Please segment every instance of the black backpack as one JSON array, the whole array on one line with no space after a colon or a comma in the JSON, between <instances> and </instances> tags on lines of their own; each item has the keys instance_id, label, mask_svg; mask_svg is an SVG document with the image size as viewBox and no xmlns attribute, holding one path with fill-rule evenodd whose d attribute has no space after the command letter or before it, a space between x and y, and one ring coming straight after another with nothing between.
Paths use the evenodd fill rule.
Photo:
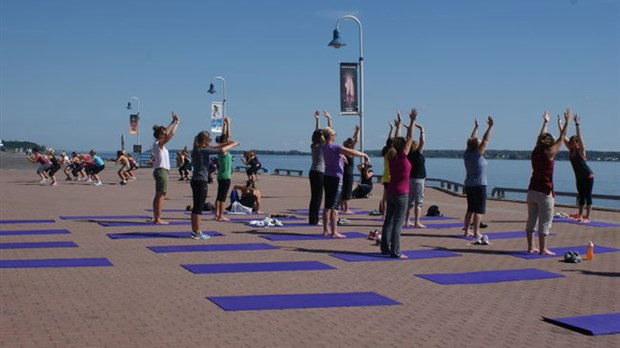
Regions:
<instances>
[{"instance_id":1,"label":"black backpack","mask_svg":"<svg viewBox=\"0 0 620 348\"><path fill-rule=\"evenodd\" d=\"M432 217L435 216L443 216L438 207L439 206L433 205L428 208L426 216Z\"/></svg>"}]
</instances>

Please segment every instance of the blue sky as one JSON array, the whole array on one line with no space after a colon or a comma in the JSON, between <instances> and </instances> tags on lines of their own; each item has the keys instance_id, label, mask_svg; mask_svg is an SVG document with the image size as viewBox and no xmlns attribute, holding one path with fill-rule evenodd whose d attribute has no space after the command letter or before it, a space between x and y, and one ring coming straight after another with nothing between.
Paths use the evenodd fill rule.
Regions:
<instances>
[{"instance_id":1,"label":"blue sky","mask_svg":"<svg viewBox=\"0 0 620 348\"><path fill-rule=\"evenodd\" d=\"M426 126L428 149L463 149L476 115L481 121L491 114L497 123L489 149L531 149L541 124L541 113L548 109L554 116L570 106L579 114L588 149L620 151L620 0L502 0L340 1L328 0L298 1L229 1L33 0L0 0L0 138L4 140L29 140L59 149L111 151L119 148L122 133L130 146L138 139L128 134L128 112L125 107L132 96L139 97L142 116L140 142L147 147L152 143L152 124L168 124L173 109L181 115L181 127L169 147L190 146L196 132L207 128L210 103L222 98L222 82L214 82L219 94L206 94L213 77L222 75L227 81L227 112L233 119L233 137L242 143L241 149L307 150L313 125L312 113L317 109L332 112L341 142L352 133L358 116L339 116L339 62L356 62L359 55L357 24L347 19L340 24L341 37L349 45L338 50L327 46L338 18L348 13L357 16L363 24L365 75L365 149L381 149L396 110L420 109L419 122Z\"/></svg>"}]
</instances>

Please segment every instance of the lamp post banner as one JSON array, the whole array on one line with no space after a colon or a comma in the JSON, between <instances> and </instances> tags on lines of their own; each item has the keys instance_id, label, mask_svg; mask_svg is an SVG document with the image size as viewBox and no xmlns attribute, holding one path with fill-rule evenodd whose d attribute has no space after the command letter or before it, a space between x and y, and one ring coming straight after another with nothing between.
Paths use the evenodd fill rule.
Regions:
<instances>
[{"instance_id":1,"label":"lamp post banner","mask_svg":"<svg viewBox=\"0 0 620 348\"><path fill-rule=\"evenodd\" d=\"M223 113L222 115L223 103L221 102L212 102L211 105L211 132L214 133L222 133L223 125Z\"/></svg>"},{"instance_id":2,"label":"lamp post banner","mask_svg":"<svg viewBox=\"0 0 620 348\"><path fill-rule=\"evenodd\" d=\"M359 107L360 103L359 92L359 63L340 63L340 106L341 104L340 113L342 115L359 115Z\"/></svg>"},{"instance_id":3,"label":"lamp post banner","mask_svg":"<svg viewBox=\"0 0 620 348\"><path fill-rule=\"evenodd\" d=\"M134 135L139 133L139 114L130 114L129 123L129 134L130 134Z\"/></svg>"}]
</instances>

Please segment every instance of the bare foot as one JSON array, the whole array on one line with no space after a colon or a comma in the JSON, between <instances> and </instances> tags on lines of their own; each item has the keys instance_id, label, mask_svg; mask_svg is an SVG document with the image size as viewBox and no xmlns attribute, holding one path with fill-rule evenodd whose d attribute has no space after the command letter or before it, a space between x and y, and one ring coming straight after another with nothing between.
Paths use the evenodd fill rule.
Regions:
<instances>
[{"instance_id":1,"label":"bare foot","mask_svg":"<svg viewBox=\"0 0 620 348\"><path fill-rule=\"evenodd\" d=\"M398 257L401 259L408 259L408 256L404 254L402 254Z\"/></svg>"},{"instance_id":2,"label":"bare foot","mask_svg":"<svg viewBox=\"0 0 620 348\"><path fill-rule=\"evenodd\" d=\"M409 221L407 221L404 227L411 227L415 225Z\"/></svg>"},{"instance_id":3,"label":"bare foot","mask_svg":"<svg viewBox=\"0 0 620 348\"><path fill-rule=\"evenodd\" d=\"M162 225L166 225L170 223L169 222L161 219L157 219L152 222L155 224Z\"/></svg>"},{"instance_id":4,"label":"bare foot","mask_svg":"<svg viewBox=\"0 0 620 348\"><path fill-rule=\"evenodd\" d=\"M347 238L346 237L346 236L336 232L337 233L332 234L332 238L341 239Z\"/></svg>"},{"instance_id":5,"label":"bare foot","mask_svg":"<svg viewBox=\"0 0 620 348\"><path fill-rule=\"evenodd\" d=\"M329 236L330 235L329 231L323 231L323 236Z\"/></svg>"},{"instance_id":6,"label":"bare foot","mask_svg":"<svg viewBox=\"0 0 620 348\"><path fill-rule=\"evenodd\" d=\"M345 211L342 211L341 214L355 214L353 211L349 210Z\"/></svg>"},{"instance_id":7,"label":"bare foot","mask_svg":"<svg viewBox=\"0 0 620 348\"><path fill-rule=\"evenodd\" d=\"M530 248L529 250L528 248L528 253L539 253L539 249L535 248Z\"/></svg>"},{"instance_id":8,"label":"bare foot","mask_svg":"<svg viewBox=\"0 0 620 348\"><path fill-rule=\"evenodd\" d=\"M538 253L541 255L556 255L555 253L547 249L544 249Z\"/></svg>"},{"instance_id":9,"label":"bare foot","mask_svg":"<svg viewBox=\"0 0 620 348\"><path fill-rule=\"evenodd\" d=\"M231 221L230 219L223 216L220 217L216 220L220 221L225 222Z\"/></svg>"},{"instance_id":10,"label":"bare foot","mask_svg":"<svg viewBox=\"0 0 620 348\"><path fill-rule=\"evenodd\" d=\"M426 228L427 226L423 224L419 223L418 223L413 226L416 228Z\"/></svg>"},{"instance_id":11,"label":"bare foot","mask_svg":"<svg viewBox=\"0 0 620 348\"><path fill-rule=\"evenodd\" d=\"M589 218L585 217L583 217L580 221L580 222L585 223L590 223L590 222Z\"/></svg>"}]
</instances>

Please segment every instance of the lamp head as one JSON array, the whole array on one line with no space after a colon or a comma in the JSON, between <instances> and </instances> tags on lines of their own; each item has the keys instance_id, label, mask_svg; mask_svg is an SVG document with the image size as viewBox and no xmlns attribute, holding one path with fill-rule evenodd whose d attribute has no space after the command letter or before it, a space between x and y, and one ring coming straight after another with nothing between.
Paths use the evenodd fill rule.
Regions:
<instances>
[{"instance_id":1,"label":"lamp head","mask_svg":"<svg viewBox=\"0 0 620 348\"><path fill-rule=\"evenodd\" d=\"M211 83L208 91L206 92L210 94L215 94L216 92L215 87L214 89L214 85L215 84Z\"/></svg>"},{"instance_id":2,"label":"lamp head","mask_svg":"<svg viewBox=\"0 0 620 348\"><path fill-rule=\"evenodd\" d=\"M128 102L127 107L125 107L129 110L133 109L132 108L131 102Z\"/></svg>"},{"instance_id":3,"label":"lamp head","mask_svg":"<svg viewBox=\"0 0 620 348\"><path fill-rule=\"evenodd\" d=\"M346 43L342 42L340 38L340 34L337 28L333 32L333 39L328 45L328 46L336 48L340 48L341 47L346 46Z\"/></svg>"}]
</instances>

